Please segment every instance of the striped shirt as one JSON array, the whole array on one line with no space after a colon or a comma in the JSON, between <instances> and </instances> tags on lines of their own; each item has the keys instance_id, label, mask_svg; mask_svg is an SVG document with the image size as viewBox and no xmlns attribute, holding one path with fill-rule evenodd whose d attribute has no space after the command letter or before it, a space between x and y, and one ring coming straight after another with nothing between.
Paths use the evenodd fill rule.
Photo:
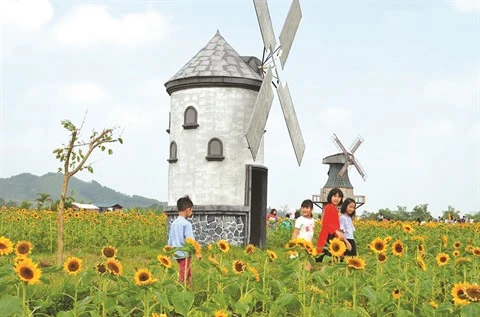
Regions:
<instances>
[{"instance_id":1,"label":"striped shirt","mask_svg":"<svg viewBox=\"0 0 480 317\"><path fill-rule=\"evenodd\" d=\"M178 216L172 223L170 227L168 241L167 245L174 247L183 247L185 243L185 239L188 238L194 239L193 228L191 222L187 221L183 216ZM174 255L175 259L181 259L186 258L187 254L183 251L176 251Z\"/></svg>"}]
</instances>

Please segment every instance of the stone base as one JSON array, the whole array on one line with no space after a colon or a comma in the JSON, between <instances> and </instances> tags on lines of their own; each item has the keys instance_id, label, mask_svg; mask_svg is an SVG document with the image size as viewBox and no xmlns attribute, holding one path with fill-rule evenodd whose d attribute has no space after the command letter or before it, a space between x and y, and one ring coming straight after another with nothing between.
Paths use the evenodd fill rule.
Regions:
<instances>
[{"instance_id":1,"label":"stone base","mask_svg":"<svg viewBox=\"0 0 480 317\"><path fill-rule=\"evenodd\" d=\"M217 242L220 240L226 240L232 245L239 246L248 244L249 238L249 233L250 211L248 206L233 206L211 205L195 205L193 209L193 215L189 220L192 222L195 239L202 245L206 245ZM168 217L168 231L172 222L178 215L177 206L168 206L165 211Z\"/></svg>"}]
</instances>

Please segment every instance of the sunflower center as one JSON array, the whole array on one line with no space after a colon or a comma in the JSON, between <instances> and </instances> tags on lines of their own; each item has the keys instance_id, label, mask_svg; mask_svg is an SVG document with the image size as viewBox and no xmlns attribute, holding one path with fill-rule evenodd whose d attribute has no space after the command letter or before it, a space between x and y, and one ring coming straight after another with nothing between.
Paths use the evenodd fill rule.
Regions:
<instances>
[{"instance_id":1,"label":"sunflower center","mask_svg":"<svg viewBox=\"0 0 480 317\"><path fill-rule=\"evenodd\" d=\"M7 249L7 246L5 244L1 243L0 244L0 249Z\"/></svg>"},{"instance_id":2,"label":"sunflower center","mask_svg":"<svg viewBox=\"0 0 480 317\"><path fill-rule=\"evenodd\" d=\"M115 273L119 273L119 269L118 266L113 263L109 263L108 266L109 269Z\"/></svg>"},{"instance_id":3,"label":"sunflower center","mask_svg":"<svg viewBox=\"0 0 480 317\"><path fill-rule=\"evenodd\" d=\"M396 245L395 248L396 252L400 253L401 252L403 251L403 247L400 245Z\"/></svg>"},{"instance_id":4,"label":"sunflower center","mask_svg":"<svg viewBox=\"0 0 480 317\"><path fill-rule=\"evenodd\" d=\"M29 280L33 278L34 277L34 273L30 268L26 267L22 268L21 267L20 274L24 279Z\"/></svg>"},{"instance_id":5,"label":"sunflower center","mask_svg":"<svg viewBox=\"0 0 480 317\"><path fill-rule=\"evenodd\" d=\"M442 263L447 261L446 257L443 257L443 255L440 259L440 263L441 261Z\"/></svg>"},{"instance_id":6,"label":"sunflower center","mask_svg":"<svg viewBox=\"0 0 480 317\"><path fill-rule=\"evenodd\" d=\"M333 251L338 252L340 250L340 246L337 244L333 244L332 249Z\"/></svg>"},{"instance_id":7,"label":"sunflower center","mask_svg":"<svg viewBox=\"0 0 480 317\"><path fill-rule=\"evenodd\" d=\"M139 277L139 280L143 282L146 281L150 280L149 279L149 274L147 273L141 273Z\"/></svg>"},{"instance_id":8,"label":"sunflower center","mask_svg":"<svg viewBox=\"0 0 480 317\"><path fill-rule=\"evenodd\" d=\"M78 262L74 261L68 264L68 269L70 272L74 272L78 270L79 269L79 265Z\"/></svg>"},{"instance_id":9,"label":"sunflower center","mask_svg":"<svg viewBox=\"0 0 480 317\"><path fill-rule=\"evenodd\" d=\"M379 254L378 257L378 258L380 261L384 261L386 258L387 257L383 254Z\"/></svg>"},{"instance_id":10,"label":"sunflower center","mask_svg":"<svg viewBox=\"0 0 480 317\"><path fill-rule=\"evenodd\" d=\"M103 253L105 253L103 254L107 257L113 257L115 255L115 251L114 250L110 248L106 248Z\"/></svg>"},{"instance_id":11,"label":"sunflower center","mask_svg":"<svg viewBox=\"0 0 480 317\"><path fill-rule=\"evenodd\" d=\"M104 273L106 272L106 268L105 265L101 264L100 264L98 265L97 266L97 271L100 273Z\"/></svg>"},{"instance_id":12,"label":"sunflower center","mask_svg":"<svg viewBox=\"0 0 480 317\"><path fill-rule=\"evenodd\" d=\"M21 254L28 254L28 253L30 249L28 245L20 245L18 248L18 252Z\"/></svg>"},{"instance_id":13,"label":"sunflower center","mask_svg":"<svg viewBox=\"0 0 480 317\"><path fill-rule=\"evenodd\" d=\"M375 244L375 249L378 250L383 250L383 244L378 242L378 243Z\"/></svg>"}]
</instances>

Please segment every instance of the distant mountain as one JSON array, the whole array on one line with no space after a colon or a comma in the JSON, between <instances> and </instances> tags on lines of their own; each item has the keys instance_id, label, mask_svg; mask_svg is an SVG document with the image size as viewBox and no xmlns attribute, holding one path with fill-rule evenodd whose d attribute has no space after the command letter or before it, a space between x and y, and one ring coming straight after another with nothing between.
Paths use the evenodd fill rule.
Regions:
<instances>
[{"instance_id":1,"label":"distant mountain","mask_svg":"<svg viewBox=\"0 0 480 317\"><path fill-rule=\"evenodd\" d=\"M54 201L59 199L63 178L63 174L55 173L48 173L42 176L38 176L27 173L17 175L7 178L0 178L0 198L6 201L14 201L19 202L26 201L35 202L38 193L44 193L49 194ZM126 208L160 206L166 206L167 202L162 202L157 200L136 195L131 196L121 193L102 185L96 181L86 182L74 177L70 179L67 195L70 196L73 190L73 196L76 202L99 204L119 204Z\"/></svg>"}]
</instances>

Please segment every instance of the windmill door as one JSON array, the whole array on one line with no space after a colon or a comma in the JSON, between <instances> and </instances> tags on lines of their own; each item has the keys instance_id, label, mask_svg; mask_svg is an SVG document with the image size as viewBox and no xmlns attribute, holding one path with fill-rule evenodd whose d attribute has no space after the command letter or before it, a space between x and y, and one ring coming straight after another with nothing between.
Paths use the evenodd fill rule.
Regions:
<instances>
[{"instance_id":1,"label":"windmill door","mask_svg":"<svg viewBox=\"0 0 480 317\"><path fill-rule=\"evenodd\" d=\"M248 242L262 248L265 246L266 238L266 219L268 174L268 170L266 167L262 166L247 165L246 176L246 205L250 206L249 221L247 222L249 227L247 232L248 238Z\"/></svg>"}]
</instances>

